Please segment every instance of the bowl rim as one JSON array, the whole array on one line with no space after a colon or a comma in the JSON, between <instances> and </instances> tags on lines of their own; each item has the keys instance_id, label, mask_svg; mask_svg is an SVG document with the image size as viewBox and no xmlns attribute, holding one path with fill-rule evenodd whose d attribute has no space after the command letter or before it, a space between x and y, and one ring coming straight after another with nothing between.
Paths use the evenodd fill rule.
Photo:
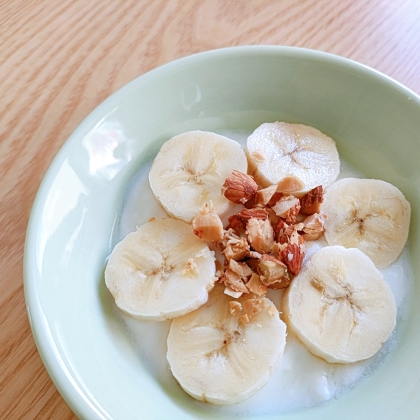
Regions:
<instances>
[{"instance_id":1,"label":"bowl rim","mask_svg":"<svg viewBox=\"0 0 420 420\"><path fill-rule=\"evenodd\" d=\"M290 46L266 45L248 45L243 46L220 48L189 55L164 64L137 77L114 92L90 112L80 123L64 143L50 164L41 182L33 203L27 226L24 249L23 268L23 280L25 301L30 327L39 353L47 371L63 398L73 411L81 418L89 418L93 415L99 418L110 418L108 414L93 404L90 400L72 379L64 364L52 338L42 306L36 282L35 254L38 231L36 223L42 213L51 182L59 167L67 155L73 143L77 142L81 137L82 133L86 133L95 127L105 115L112 111L115 106L115 102L119 103L135 89L155 78L159 78L172 71L187 68L194 63L229 57L230 58L243 56L256 57L263 55L278 55L320 61L337 66L346 67L352 70L378 79L420 105L420 95L383 73L357 61L334 54L313 49Z\"/></svg>"}]
</instances>

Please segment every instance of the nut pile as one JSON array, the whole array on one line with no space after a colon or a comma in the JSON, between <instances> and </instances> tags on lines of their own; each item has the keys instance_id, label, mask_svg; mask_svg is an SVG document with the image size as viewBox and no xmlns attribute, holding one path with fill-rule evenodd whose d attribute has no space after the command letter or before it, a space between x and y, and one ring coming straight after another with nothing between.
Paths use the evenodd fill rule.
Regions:
<instances>
[{"instance_id":1,"label":"nut pile","mask_svg":"<svg viewBox=\"0 0 420 420\"><path fill-rule=\"evenodd\" d=\"M225 180L222 191L226 198L237 204L242 204L245 208L228 218L229 224L224 229L222 221L209 205L205 205L192 222L194 233L204 241L216 243L224 257L224 265L218 267L217 275L220 283L225 284L225 293L235 298L251 293L262 297L269 288L279 289L288 287L293 277L297 276L301 268L306 249L305 242L317 239L323 235L324 216L319 213L323 197L323 187L318 186L302 196L297 193L303 186L298 178L291 176L280 184L261 189L251 176L234 170L231 175Z\"/></svg>"}]
</instances>

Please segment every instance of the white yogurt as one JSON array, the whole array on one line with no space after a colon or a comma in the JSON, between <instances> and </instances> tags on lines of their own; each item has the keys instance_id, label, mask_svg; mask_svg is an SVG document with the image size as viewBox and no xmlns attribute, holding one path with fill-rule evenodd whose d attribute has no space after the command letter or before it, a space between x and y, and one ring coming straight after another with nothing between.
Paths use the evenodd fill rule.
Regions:
<instances>
[{"instance_id":1,"label":"white yogurt","mask_svg":"<svg viewBox=\"0 0 420 420\"><path fill-rule=\"evenodd\" d=\"M237 415L278 414L314 406L337 397L350 390L364 379L369 376L379 367L396 343L395 337L401 322L406 316L408 298L413 280L408 250L406 247L398 260L386 269L381 270L394 295L398 309L397 326L393 334L378 354L365 361L347 365L339 364L331 364L311 354L296 337L289 332L285 351L282 361L266 385L252 397L238 404L230 406L215 406L198 402L194 402L202 407L203 411L225 414ZM133 343L138 350L140 358L155 377L164 386L178 386L170 372L166 357L166 339L170 326L170 322L152 323L139 321L125 315L121 311L120 315L123 319ZM132 181L127 191L116 237L120 240L152 217L168 217L154 197L148 182L148 174L151 166L151 162L141 168ZM340 178L351 177L364 178L362 174L342 160ZM307 258L326 244L324 239L307 243ZM220 132L244 145L249 133L237 132ZM268 296L276 305L281 313L280 303L282 291L269 290Z\"/></svg>"}]
</instances>

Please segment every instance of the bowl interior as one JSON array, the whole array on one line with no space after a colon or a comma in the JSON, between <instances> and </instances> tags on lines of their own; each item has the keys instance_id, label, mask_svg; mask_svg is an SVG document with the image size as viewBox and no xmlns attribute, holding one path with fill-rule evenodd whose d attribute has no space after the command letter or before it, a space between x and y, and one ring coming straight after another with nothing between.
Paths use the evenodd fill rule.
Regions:
<instances>
[{"instance_id":1,"label":"bowl interior","mask_svg":"<svg viewBox=\"0 0 420 420\"><path fill-rule=\"evenodd\" d=\"M241 47L209 52L179 60L157 69L133 81L106 100L73 133L52 164L39 190L30 220L25 252L25 293L33 332L43 360L58 388L77 415L83 418L138 418L139 413L150 418L164 418L169 411L176 418L213 418L212 414L205 411L177 386L167 387L145 365L140 354L132 345L103 281L105 261L111 249L125 191L132 177L141 166L152 158L164 141L181 132L196 129L212 131L240 130L251 131L265 121L297 122L316 127L336 140L340 156L368 177L383 179L399 187L412 205L412 218L409 244L416 281L412 293L412 303L419 299L420 262L415 256L419 253L420 169L419 161L420 99L413 93L377 72L347 60L319 52L286 47ZM336 400L309 410L284 414L283 419L343 418L415 418L419 408L418 402L420 363L420 308L410 304L409 313L399 331L398 346L374 375L350 392Z\"/></svg>"}]
</instances>

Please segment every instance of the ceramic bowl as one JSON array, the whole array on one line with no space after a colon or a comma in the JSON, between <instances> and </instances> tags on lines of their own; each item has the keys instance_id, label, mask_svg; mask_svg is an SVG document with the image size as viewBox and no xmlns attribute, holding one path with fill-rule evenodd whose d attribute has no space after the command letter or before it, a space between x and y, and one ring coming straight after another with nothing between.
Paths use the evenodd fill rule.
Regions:
<instances>
[{"instance_id":1,"label":"ceramic bowl","mask_svg":"<svg viewBox=\"0 0 420 420\"><path fill-rule=\"evenodd\" d=\"M26 240L24 269L26 301L33 334L43 361L56 386L77 416L87 419L229 418L222 413L212 412L186 395L175 383L169 386L146 363L140 349L134 345L104 284L103 277L105 263L115 241L115 228L118 224L125 192L134 174L155 155L161 144L172 136L188 130L229 131L241 130L250 132L263 122L276 121L298 122L316 127L336 140L340 156L367 177L383 179L399 187L411 203L412 215L409 245L415 279L406 316L399 327L396 347L374 374L340 398L312 408L284 413L281 419L370 419L417 418L420 410L420 268L419 250L420 182L420 98L405 87L372 69L346 59L316 51L288 47L256 46L216 50L184 58L158 68L136 79L112 95L93 111L72 134L52 163L39 189L30 219ZM275 412L263 418L280 418Z\"/></svg>"}]
</instances>

